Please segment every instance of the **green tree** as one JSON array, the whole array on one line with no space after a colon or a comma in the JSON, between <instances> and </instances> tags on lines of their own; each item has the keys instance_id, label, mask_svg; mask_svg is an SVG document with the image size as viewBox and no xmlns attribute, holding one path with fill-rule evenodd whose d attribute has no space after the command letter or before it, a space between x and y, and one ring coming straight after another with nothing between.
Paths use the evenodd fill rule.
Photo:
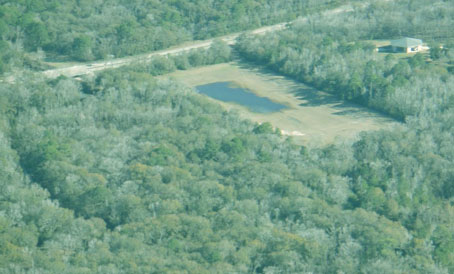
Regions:
<instances>
[{"instance_id":1,"label":"green tree","mask_svg":"<svg viewBox=\"0 0 454 274\"><path fill-rule=\"evenodd\" d=\"M94 57L91 50L93 42L92 41L91 37L90 37L86 35L81 35L80 37L76 37L73 42L72 45L72 50L71 55L72 55L74 59L81 61L88 61L93 59Z\"/></svg>"},{"instance_id":2,"label":"green tree","mask_svg":"<svg viewBox=\"0 0 454 274\"><path fill-rule=\"evenodd\" d=\"M430 53L430 58L433 60L437 60L441 58L442 56L442 48L441 50L440 45L432 45L430 48L429 55Z\"/></svg>"},{"instance_id":3,"label":"green tree","mask_svg":"<svg viewBox=\"0 0 454 274\"><path fill-rule=\"evenodd\" d=\"M256 125L253 131L256 134L270 134L274 133L273 127L270 122L266 122Z\"/></svg>"},{"instance_id":4,"label":"green tree","mask_svg":"<svg viewBox=\"0 0 454 274\"><path fill-rule=\"evenodd\" d=\"M25 42L24 44L27 50L34 51L46 45L50 42L50 37L46 27L44 23L38 22L33 22L26 26L25 30L26 36Z\"/></svg>"}]
</instances>

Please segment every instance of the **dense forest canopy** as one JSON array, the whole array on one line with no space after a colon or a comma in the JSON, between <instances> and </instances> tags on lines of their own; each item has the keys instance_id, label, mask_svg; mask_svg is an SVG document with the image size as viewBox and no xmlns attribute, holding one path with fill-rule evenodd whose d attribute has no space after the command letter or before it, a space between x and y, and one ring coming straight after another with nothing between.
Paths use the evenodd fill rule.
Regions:
<instances>
[{"instance_id":1,"label":"dense forest canopy","mask_svg":"<svg viewBox=\"0 0 454 274\"><path fill-rule=\"evenodd\" d=\"M124 56L165 48L188 40L203 39L254 28L265 25L291 20L310 12L331 7L347 2L343 0L307 0L303 1L295 0L268 0L224 1L190 0L160 1L156 0L146 0L126 1L122 0L104 1L94 1L80 0L76 1L44 0L13 0L1 2L0 13L0 30L2 43L10 43L13 49L23 49L27 52L34 52L40 50L51 59L60 60L75 60L84 61ZM4 56L4 63L8 63L8 56ZM6 45L0 44L0 49Z\"/></svg>"},{"instance_id":2,"label":"dense forest canopy","mask_svg":"<svg viewBox=\"0 0 454 274\"><path fill-rule=\"evenodd\" d=\"M448 37L438 38L438 32L431 33L427 26L433 29L446 28L454 21L454 4L442 1L429 8L420 1L421 5L410 11L406 9L405 0L396 3L385 5L372 5L352 13L334 15L331 20L318 16L312 16L309 21L295 22L290 29L264 36L253 36L243 35L236 46L242 57L287 75L348 100L357 102L389 114L398 119L404 120L408 116L430 116L452 106L454 99L452 92L454 68L454 35L451 31ZM435 34L428 41L437 51L431 51L430 57L443 63L426 62L427 57L421 54L401 58L392 54L374 54L376 47L369 39L390 39L397 38L401 35L417 35L424 32L423 38ZM441 18L430 16L424 13L428 9L432 12L444 8L453 12ZM409 22L415 15L420 20L414 23ZM445 46L442 50L437 47L441 44ZM389 10L391 16L386 15Z\"/></svg>"},{"instance_id":3,"label":"dense forest canopy","mask_svg":"<svg viewBox=\"0 0 454 274\"><path fill-rule=\"evenodd\" d=\"M454 150L452 144L454 128L454 77L449 69L453 62L449 39L434 28L452 25L452 13L438 13L453 8L450 1L429 1L417 0L377 4L326 20L313 15L308 22L297 22L287 30L263 36L242 35L233 51L219 40L210 49L193 51L174 57L156 57L149 63L140 63L76 80L62 77L52 80L24 71L11 83L0 82L0 272L11 273L407 273L454 273ZM353 101L378 109L404 121L393 129L363 133L355 140L346 140L321 147L296 145L268 123L259 125L243 119L234 111L226 111L188 87L172 80L154 77L174 70L228 61L235 55ZM155 6L154 20L164 20L154 25L177 36L182 33L189 39L217 35L201 29L210 25L185 14L177 26L171 11L165 20L157 16L166 10L189 11L221 27L223 18L213 16L223 5L259 4L258 25L292 17L283 10L279 17L277 7L290 7L290 1L203 1L206 5L192 6L193 1L2 1L3 57L7 66L23 66L27 60L18 45L20 38L26 49L27 29L16 20L37 20L29 34L43 34L48 44L39 45L48 54L64 54L49 45L71 41L82 48L88 43L91 55L105 45L92 39L114 41L105 53L141 43L136 39L121 41L121 31L109 33L102 23L107 11L121 18L131 18L132 36L148 30L137 21L142 5ZM442 51L404 57L374 52L368 39L411 34L425 33L424 39L445 45ZM390 18L389 30L380 29L380 15L391 11L404 16ZM413 28L400 25L398 34L391 31L401 22L412 19ZM245 8L243 13L250 15L256 8ZM56 12L67 15L56 21ZM120 29L121 19L112 24ZM67 35L71 40L55 39Z\"/></svg>"},{"instance_id":4,"label":"dense forest canopy","mask_svg":"<svg viewBox=\"0 0 454 274\"><path fill-rule=\"evenodd\" d=\"M2 227L3 243L1 267L6 270L21 269L37 269L41 271L87 273L95 271L160 272L183 270L200 273L225 272L331 272L339 270L351 272L375 269L379 274L396 268L406 274L412 269L443 274L440 262L449 267L453 240L449 233L453 211L444 185L426 184L437 171L433 156L420 162L419 150L427 140L427 134L416 134L406 129L366 134L355 144L334 145L323 149L298 147L283 139L268 126L257 126L219 108L180 84L152 78L144 73L111 71L88 80L87 86L99 85L94 93L84 93L82 83L63 78L49 82L28 78L25 85L2 86L6 99L3 127L12 142L3 137L2 208L4 221ZM407 148L400 146L403 138L410 144Z\"/></svg>"}]
</instances>

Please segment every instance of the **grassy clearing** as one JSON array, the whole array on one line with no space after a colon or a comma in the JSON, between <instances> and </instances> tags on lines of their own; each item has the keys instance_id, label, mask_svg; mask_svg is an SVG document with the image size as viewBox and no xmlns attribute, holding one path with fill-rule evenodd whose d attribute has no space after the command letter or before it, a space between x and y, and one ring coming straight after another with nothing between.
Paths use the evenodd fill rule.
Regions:
<instances>
[{"instance_id":1,"label":"grassy clearing","mask_svg":"<svg viewBox=\"0 0 454 274\"><path fill-rule=\"evenodd\" d=\"M259 96L267 97L273 101L290 107L282 111L269 114L254 113L244 107L230 103L221 102L213 99L227 109L237 109L242 117L258 122L269 122L282 130L285 135L292 135L297 144L317 143L326 144L332 142L337 138L354 138L360 131L375 130L392 126L396 124L394 121L377 113L356 105L342 101L331 95L321 92L297 82L241 63L229 63L197 68L185 71L178 71L162 77L170 77L183 82L190 86L195 86L217 82L230 81L241 87L249 89Z\"/></svg>"}]
</instances>

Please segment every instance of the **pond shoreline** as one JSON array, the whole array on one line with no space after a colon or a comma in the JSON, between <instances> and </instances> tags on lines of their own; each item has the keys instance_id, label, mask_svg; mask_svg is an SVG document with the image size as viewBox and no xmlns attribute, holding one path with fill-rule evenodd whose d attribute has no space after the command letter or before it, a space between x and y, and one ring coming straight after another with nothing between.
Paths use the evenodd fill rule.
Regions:
<instances>
[{"instance_id":1,"label":"pond shoreline","mask_svg":"<svg viewBox=\"0 0 454 274\"><path fill-rule=\"evenodd\" d=\"M326 145L337 140L356 139L359 133L363 131L386 129L394 127L400 123L377 112L352 103L343 101L330 94L312 88L286 77L282 76L240 63L233 62L202 67L181 71L177 71L161 77L171 78L182 82L189 86L194 87L220 82L231 82L236 87L246 89L259 97L265 97L277 103L288 107L277 112L265 113L258 113L250 111L247 107L231 102L223 102L212 98L208 98L219 104L227 110L236 109L242 118L248 119L258 123L269 122L275 127L289 134L282 135L292 136L295 143L305 145L309 143L317 143L321 145Z\"/></svg>"},{"instance_id":2,"label":"pond shoreline","mask_svg":"<svg viewBox=\"0 0 454 274\"><path fill-rule=\"evenodd\" d=\"M284 109L289 108L287 106L273 101L267 97L258 96L250 90L246 88L241 87L233 82L214 82L216 83L211 83L197 86L195 87L198 92L206 95L214 99L230 103L235 103L245 107L249 109L250 111L258 113L271 113L280 111Z\"/></svg>"}]
</instances>

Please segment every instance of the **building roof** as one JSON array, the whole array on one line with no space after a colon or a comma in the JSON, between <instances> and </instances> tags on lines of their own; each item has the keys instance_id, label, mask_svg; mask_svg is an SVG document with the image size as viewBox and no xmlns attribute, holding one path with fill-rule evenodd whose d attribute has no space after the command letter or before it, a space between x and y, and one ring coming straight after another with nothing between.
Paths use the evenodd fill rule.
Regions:
<instances>
[{"instance_id":1,"label":"building roof","mask_svg":"<svg viewBox=\"0 0 454 274\"><path fill-rule=\"evenodd\" d=\"M395 47L399 47L406 48L418 46L422 45L422 40L418 39L410 38L400 38L402 39L393 40L391 41L391 45Z\"/></svg>"}]
</instances>

